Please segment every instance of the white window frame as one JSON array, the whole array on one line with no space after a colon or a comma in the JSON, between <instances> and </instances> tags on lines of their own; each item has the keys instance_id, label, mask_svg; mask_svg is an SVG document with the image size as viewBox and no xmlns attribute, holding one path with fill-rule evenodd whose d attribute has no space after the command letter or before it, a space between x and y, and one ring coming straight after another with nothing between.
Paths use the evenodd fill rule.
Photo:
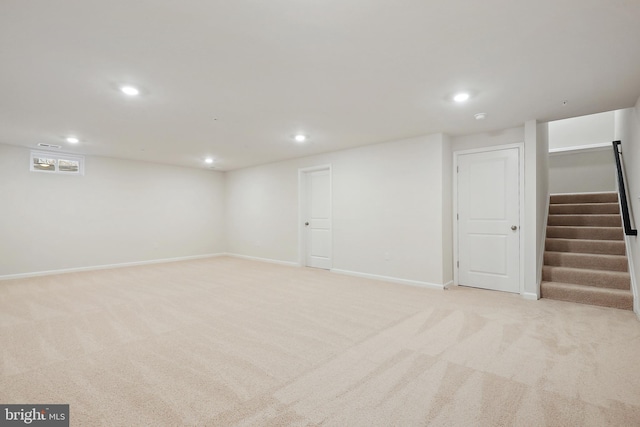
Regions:
<instances>
[{"instance_id":1,"label":"white window frame","mask_svg":"<svg viewBox=\"0 0 640 427\"><path fill-rule=\"evenodd\" d=\"M29 162L30 160L29 171L48 174L69 175L76 175L84 176L84 164L85 160L84 156L73 154L52 152L46 151L30 150L30 155ZM56 160L55 170L51 171L39 170L34 167L34 158L47 158ZM79 166L77 171L59 171L59 160L68 160L77 161Z\"/></svg>"}]
</instances>

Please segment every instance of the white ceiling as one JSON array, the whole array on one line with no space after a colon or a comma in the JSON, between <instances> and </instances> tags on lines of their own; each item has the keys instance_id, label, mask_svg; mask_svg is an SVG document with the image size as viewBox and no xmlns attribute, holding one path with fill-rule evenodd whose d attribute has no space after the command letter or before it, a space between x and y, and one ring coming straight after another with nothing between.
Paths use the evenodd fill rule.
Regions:
<instances>
[{"instance_id":1,"label":"white ceiling","mask_svg":"<svg viewBox=\"0 0 640 427\"><path fill-rule=\"evenodd\" d=\"M640 95L640 0L384 0L178 0L1 0L0 5L0 143L34 147L40 142L63 145L64 151L201 167L206 156L216 157L216 169L224 170L431 133L468 134L519 126L529 119L547 121L633 106ZM144 93L136 98L127 98L116 90L123 83L138 85ZM472 92L472 99L464 105L454 104L449 97L461 89ZM62 139L68 133L80 136L82 143L72 147ZM306 144L296 144L291 137L299 131L311 137ZM488 119L477 122L472 115L486 111Z\"/></svg>"}]
</instances>

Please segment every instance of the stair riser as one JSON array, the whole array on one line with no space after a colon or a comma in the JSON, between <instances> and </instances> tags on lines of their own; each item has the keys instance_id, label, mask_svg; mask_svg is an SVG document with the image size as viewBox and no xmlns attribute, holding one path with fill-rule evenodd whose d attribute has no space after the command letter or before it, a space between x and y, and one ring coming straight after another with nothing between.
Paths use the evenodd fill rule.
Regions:
<instances>
[{"instance_id":1,"label":"stair riser","mask_svg":"<svg viewBox=\"0 0 640 427\"><path fill-rule=\"evenodd\" d=\"M617 203L599 203L595 204L568 204L550 205L549 209L549 213L553 215L556 214L619 214L619 207Z\"/></svg>"},{"instance_id":2,"label":"stair riser","mask_svg":"<svg viewBox=\"0 0 640 427\"><path fill-rule=\"evenodd\" d=\"M601 193L552 195L550 201L541 289L541 297L546 298L578 303L631 310L633 305L633 297L630 291L630 279L617 193Z\"/></svg>"},{"instance_id":3,"label":"stair riser","mask_svg":"<svg viewBox=\"0 0 640 427\"><path fill-rule=\"evenodd\" d=\"M548 220L548 225L553 226L581 226L604 227L622 227L621 215L617 214L615 215L549 215Z\"/></svg>"},{"instance_id":4,"label":"stair riser","mask_svg":"<svg viewBox=\"0 0 640 427\"><path fill-rule=\"evenodd\" d=\"M598 228L582 227L558 226L547 226L547 237L554 238L580 239L599 240L623 240L623 232L621 227Z\"/></svg>"},{"instance_id":5,"label":"stair riser","mask_svg":"<svg viewBox=\"0 0 640 427\"><path fill-rule=\"evenodd\" d=\"M552 299L571 302L615 308L629 310L633 310L633 297L631 293L620 295L611 295L591 292L583 289L566 289L560 286L552 286L556 284L543 282L541 285L541 294L542 298Z\"/></svg>"},{"instance_id":6,"label":"stair riser","mask_svg":"<svg viewBox=\"0 0 640 427\"><path fill-rule=\"evenodd\" d=\"M577 268L594 269L612 271L628 272L628 264L626 256L614 256L616 257L598 255L549 252L545 252L544 257L544 265Z\"/></svg>"},{"instance_id":7,"label":"stair riser","mask_svg":"<svg viewBox=\"0 0 640 427\"><path fill-rule=\"evenodd\" d=\"M545 244L545 249L549 251L581 253L618 255L626 255L626 250L624 241L603 241L605 240L594 241L574 239L561 239L547 238Z\"/></svg>"},{"instance_id":8,"label":"stair riser","mask_svg":"<svg viewBox=\"0 0 640 427\"><path fill-rule=\"evenodd\" d=\"M572 270L568 271L558 267L543 266L543 281L570 283L591 286L614 289L630 290L630 278L628 274L621 274L617 272L610 272L594 270Z\"/></svg>"},{"instance_id":9,"label":"stair riser","mask_svg":"<svg viewBox=\"0 0 640 427\"><path fill-rule=\"evenodd\" d=\"M573 204L596 203L618 203L618 197L617 193L587 193L585 194L559 194L551 195L550 200L550 204Z\"/></svg>"}]
</instances>

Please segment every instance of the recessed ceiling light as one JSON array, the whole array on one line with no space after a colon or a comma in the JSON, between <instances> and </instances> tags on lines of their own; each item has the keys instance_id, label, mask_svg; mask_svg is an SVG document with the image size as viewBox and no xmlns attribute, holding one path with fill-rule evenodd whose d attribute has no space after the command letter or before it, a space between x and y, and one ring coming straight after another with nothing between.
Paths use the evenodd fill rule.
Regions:
<instances>
[{"instance_id":1,"label":"recessed ceiling light","mask_svg":"<svg viewBox=\"0 0 640 427\"><path fill-rule=\"evenodd\" d=\"M294 138L296 142L302 142L306 141L307 137L306 135L300 134L296 134Z\"/></svg>"},{"instance_id":2,"label":"recessed ceiling light","mask_svg":"<svg viewBox=\"0 0 640 427\"><path fill-rule=\"evenodd\" d=\"M65 138L68 143L75 144L79 142L79 139L77 137L73 136L69 136Z\"/></svg>"},{"instance_id":3,"label":"recessed ceiling light","mask_svg":"<svg viewBox=\"0 0 640 427\"><path fill-rule=\"evenodd\" d=\"M129 96L136 96L140 94L140 90L137 88L133 86L125 85L127 86L121 86L120 88L121 92Z\"/></svg>"},{"instance_id":4,"label":"recessed ceiling light","mask_svg":"<svg viewBox=\"0 0 640 427\"><path fill-rule=\"evenodd\" d=\"M206 158L205 161L205 163L210 164L212 164L214 160L212 159L214 158Z\"/></svg>"},{"instance_id":5,"label":"recessed ceiling light","mask_svg":"<svg viewBox=\"0 0 640 427\"><path fill-rule=\"evenodd\" d=\"M474 115L474 116L476 120L484 120L486 117L486 113L478 113Z\"/></svg>"},{"instance_id":6,"label":"recessed ceiling light","mask_svg":"<svg viewBox=\"0 0 640 427\"><path fill-rule=\"evenodd\" d=\"M468 100L470 96L468 93L462 92L457 94L453 96L453 98L455 102L460 102L458 103L464 102Z\"/></svg>"}]
</instances>

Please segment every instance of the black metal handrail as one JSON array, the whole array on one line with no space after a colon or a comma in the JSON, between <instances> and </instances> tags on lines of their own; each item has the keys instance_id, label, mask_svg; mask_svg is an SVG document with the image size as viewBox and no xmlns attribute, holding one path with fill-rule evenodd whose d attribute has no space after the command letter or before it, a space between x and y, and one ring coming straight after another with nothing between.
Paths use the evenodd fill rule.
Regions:
<instances>
[{"instance_id":1,"label":"black metal handrail","mask_svg":"<svg viewBox=\"0 0 640 427\"><path fill-rule=\"evenodd\" d=\"M624 229L626 235L637 235L639 232L631 227L630 216L625 187L624 177L620 158L621 152L617 149L621 145L621 141L612 141L617 171L619 196L622 210Z\"/></svg>"}]
</instances>

